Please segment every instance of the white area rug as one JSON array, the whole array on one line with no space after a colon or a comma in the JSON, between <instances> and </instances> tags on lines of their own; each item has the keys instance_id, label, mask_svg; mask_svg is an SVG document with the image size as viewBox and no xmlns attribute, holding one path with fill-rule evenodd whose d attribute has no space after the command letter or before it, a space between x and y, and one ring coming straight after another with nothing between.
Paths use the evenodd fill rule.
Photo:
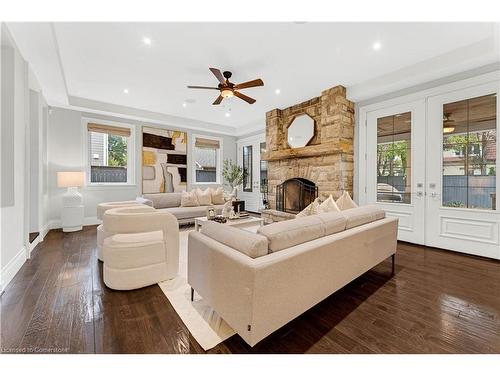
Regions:
<instances>
[{"instance_id":1,"label":"white area rug","mask_svg":"<svg viewBox=\"0 0 500 375\"><path fill-rule=\"evenodd\" d=\"M195 293L195 299L191 303L190 294L190 287L187 282L187 249L188 235L191 230L180 232L179 276L173 280L166 281L158 284L189 331L204 350L209 350L225 340L235 334L234 330L208 305L206 304L200 296ZM255 231L258 227L253 228L245 228L246 230Z\"/></svg>"}]
</instances>

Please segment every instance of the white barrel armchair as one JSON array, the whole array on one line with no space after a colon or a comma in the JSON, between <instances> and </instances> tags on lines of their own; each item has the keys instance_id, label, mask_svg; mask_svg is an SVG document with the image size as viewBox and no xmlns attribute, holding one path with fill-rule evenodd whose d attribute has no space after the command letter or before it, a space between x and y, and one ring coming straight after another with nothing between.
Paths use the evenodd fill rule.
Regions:
<instances>
[{"instance_id":1,"label":"white barrel armchair","mask_svg":"<svg viewBox=\"0 0 500 375\"><path fill-rule=\"evenodd\" d=\"M140 288L173 278L177 275L179 267L179 229L177 219L171 213L158 211L150 207L129 206L107 210L103 218L103 225L106 231L116 233L104 240L103 257L104 283L110 288L120 290L128 290Z\"/></svg>"},{"instance_id":2,"label":"white barrel armchair","mask_svg":"<svg viewBox=\"0 0 500 375\"><path fill-rule=\"evenodd\" d=\"M129 201L107 202L98 204L97 209L97 218L102 221L105 212L110 209L123 207L138 206L144 207L149 206L138 200L131 200ZM104 239L115 233L106 231L101 223L97 228L97 256L100 261L104 260L103 259L103 247Z\"/></svg>"}]
</instances>

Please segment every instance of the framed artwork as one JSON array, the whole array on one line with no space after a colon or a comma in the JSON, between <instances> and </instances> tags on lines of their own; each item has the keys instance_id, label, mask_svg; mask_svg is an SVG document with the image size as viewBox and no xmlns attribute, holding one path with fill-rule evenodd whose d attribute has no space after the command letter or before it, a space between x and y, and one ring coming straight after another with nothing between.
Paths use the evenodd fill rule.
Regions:
<instances>
[{"instance_id":1,"label":"framed artwork","mask_svg":"<svg viewBox=\"0 0 500 375\"><path fill-rule=\"evenodd\" d=\"M179 131L143 126L142 129L142 194L172 192L179 192L186 190L187 182L187 133Z\"/></svg>"}]
</instances>

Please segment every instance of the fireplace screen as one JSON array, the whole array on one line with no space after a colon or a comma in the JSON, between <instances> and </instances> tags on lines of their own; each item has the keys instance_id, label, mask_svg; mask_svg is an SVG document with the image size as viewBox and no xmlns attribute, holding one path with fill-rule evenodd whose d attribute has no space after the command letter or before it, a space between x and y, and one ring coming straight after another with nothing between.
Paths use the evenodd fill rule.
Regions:
<instances>
[{"instance_id":1,"label":"fireplace screen","mask_svg":"<svg viewBox=\"0 0 500 375\"><path fill-rule=\"evenodd\" d=\"M316 199L318 195L318 188L314 183L306 179L300 178L293 178L287 180L280 185L277 186L276 195L276 209L284 212L297 213L301 211Z\"/></svg>"}]
</instances>

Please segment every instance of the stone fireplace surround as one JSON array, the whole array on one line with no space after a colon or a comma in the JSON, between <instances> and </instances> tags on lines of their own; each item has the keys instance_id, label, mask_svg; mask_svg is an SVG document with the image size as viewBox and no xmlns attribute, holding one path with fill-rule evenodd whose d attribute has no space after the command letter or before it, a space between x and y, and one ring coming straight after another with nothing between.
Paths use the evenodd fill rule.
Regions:
<instances>
[{"instance_id":1,"label":"stone fireplace surround","mask_svg":"<svg viewBox=\"0 0 500 375\"><path fill-rule=\"evenodd\" d=\"M302 178L314 182L318 188L318 196L323 200L332 194L335 199L339 197L343 191L348 191L352 195L353 186L354 132L354 103L346 99L346 88L342 86L336 86L322 92L320 96L284 109L275 109L266 113L266 142L267 150L262 159L268 161L268 191L270 211L276 210L276 186L291 178ZM287 141L287 130L295 117L307 113L315 122L315 135L305 147L295 148L290 148ZM276 217L290 218L290 214L275 212ZM266 216L270 216L273 212L267 212Z\"/></svg>"}]
</instances>

